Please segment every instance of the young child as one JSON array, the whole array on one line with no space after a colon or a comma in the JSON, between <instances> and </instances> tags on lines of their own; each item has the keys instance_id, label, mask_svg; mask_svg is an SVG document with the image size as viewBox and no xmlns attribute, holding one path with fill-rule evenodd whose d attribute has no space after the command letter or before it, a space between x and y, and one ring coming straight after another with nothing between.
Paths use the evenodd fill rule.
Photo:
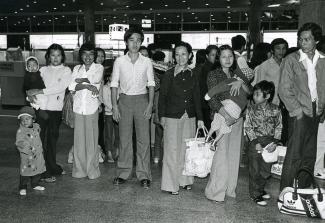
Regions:
<instances>
[{"instance_id":1,"label":"young child","mask_svg":"<svg viewBox=\"0 0 325 223\"><path fill-rule=\"evenodd\" d=\"M32 89L42 89L46 88L42 78L40 74L39 67L38 59L35 57L31 56L26 59L26 72L24 78L24 82L23 87L25 92ZM43 107L45 106L47 102L47 98L46 96L42 94L38 94L38 95L27 98L27 101L29 101L31 106L38 111L41 106ZM46 116L46 112L37 111L43 114L40 115Z\"/></svg>"},{"instance_id":2,"label":"young child","mask_svg":"<svg viewBox=\"0 0 325 223\"><path fill-rule=\"evenodd\" d=\"M267 180L270 176L271 164L264 161L261 154L265 146L268 152L273 152L275 149L281 138L282 128L282 119L281 112L277 105L271 103L274 97L275 87L273 83L274 82L262 81L254 86L253 91L254 92L253 97L255 104L247 108L246 119L244 125L244 129L249 140L248 156L249 178L249 191L251 199L257 204L263 206L267 205L266 199L270 199L270 195L264 190Z\"/></svg>"},{"instance_id":3,"label":"young child","mask_svg":"<svg viewBox=\"0 0 325 223\"><path fill-rule=\"evenodd\" d=\"M43 151L42 144L40 137L40 126L36 123L34 123L35 113L32 107L24 106L20 111L18 117L20 124L19 128L16 135L16 146L20 153L21 162L20 165L20 176L19 193L23 196L27 194L27 183L31 180L32 189L42 191L46 189L39 185L40 178L42 173L46 171L45 163L43 155Z\"/></svg>"},{"instance_id":4,"label":"young child","mask_svg":"<svg viewBox=\"0 0 325 223\"><path fill-rule=\"evenodd\" d=\"M213 96L223 92L226 92L225 97L226 99L221 102L223 105L228 115L235 119L239 119L240 115L245 108L248 102L248 98L250 89L245 90L242 86L239 91L239 94L235 95L231 95L230 90L231 86L229 84L240 79L245 82L247 86L250 86L248 80L241 71L240 69L235 69L235 75L233 78L229 78L215 86L216 87L211 88L205 96L205 100L210 100ZM214 144L224 135L231 132L231 126L228 126L224 117L219 113L215 113L208 136L209 137L215 132L217 132L216 139L215 137Z\"/></svg>"},{"instance_id":5,"label":"young child","mask_svg":"<svg viewBox=\"0 0 325 223\"><path fill-rule=\"evenodd\" d=\"M111 67L107 69L107 71L108 75L105 75L103 88L100 97L105 107L105 112L104 121L105 125L104 129L105 135L105 145L107 153L107 162L112 163L114 163L114 161L118 156L119 138L119 134L118 123L113 120L112 112L111 91L110 87L111 83L111 79L112 67Z\"/></svg>"}]
</instances>

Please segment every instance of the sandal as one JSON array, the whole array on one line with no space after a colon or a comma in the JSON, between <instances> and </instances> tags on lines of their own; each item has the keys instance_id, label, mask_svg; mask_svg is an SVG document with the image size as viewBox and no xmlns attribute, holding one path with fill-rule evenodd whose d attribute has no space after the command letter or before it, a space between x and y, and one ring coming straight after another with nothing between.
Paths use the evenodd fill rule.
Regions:
<instances>
[{"instance_id":1,"label":"sandal","mask_svg":"<svg viewBox=\"0 0 325 223\"><path fill-rule=\"evenodd\" d=\"M52 177L48 177L48 178L41 179L41 181L43 181L47 183L52 183L56 181L56 179L53 175Z\"/></svg>"},{"instance_id":2,"label":"sandal","mask_svg":"<svg viewBox=\"0 0 325 223\"><path fill-rule=\"evenodd\" d=\"M173 195L178 195L180 193L177 191L175 192L170 192L172 196Z\"/></svg>"},{"instance_id":3,"label":"sandal","mask_svg":"<svg viewBox=\"0 0 325 223\"><path fill-rule=\"evenodd\" d=\"M182 189L187 190L191 190L192 189L191 185L187 185L182 187L184 188Z\"/></svg>"}]
</instances>

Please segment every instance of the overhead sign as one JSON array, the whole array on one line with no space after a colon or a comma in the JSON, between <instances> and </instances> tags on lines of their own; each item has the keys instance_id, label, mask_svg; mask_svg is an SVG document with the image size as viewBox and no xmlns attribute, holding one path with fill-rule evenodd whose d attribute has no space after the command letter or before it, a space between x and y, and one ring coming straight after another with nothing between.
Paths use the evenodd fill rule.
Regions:
<instances>
[{"instance_id":1,"label":"overhead sign","mask_svg":"<svg viewBox=\"0 0 325 223\"><path fill-rule=\"evenodd\" d=\"M127 24L113 24L109 25L109 31L110 39L113 40L124 40L124 35L126 31L127 30L129 29L129 25Z\"/></svg>"},{"instance_id":2,"label":"overhead sign","mask_svg":"<svg viewBox=\"0 0 325 223\"><path fill-rule=\"evenodd\" d=\"M149 19L142 19L142 28L151 28L152 24L151 26L151 20Z\"/></svg>"}]
</instances>

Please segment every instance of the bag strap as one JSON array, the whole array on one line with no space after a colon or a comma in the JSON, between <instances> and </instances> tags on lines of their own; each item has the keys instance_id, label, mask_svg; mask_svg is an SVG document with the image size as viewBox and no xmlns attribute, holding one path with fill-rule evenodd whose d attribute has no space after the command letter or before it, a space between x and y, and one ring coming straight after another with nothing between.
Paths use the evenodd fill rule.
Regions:
<instances>
[{"instance_id":1,"label":"bag strap","mask_svg":"<svg viewBox=\"0 0 325 223\"><path fill-rule=\"evenodd\" d=\"M203 127L198 127L196 131L195 140L198 138L199 130L201 130L202 128L203 132L205 139L208 133L208 131L205 126Z\"/></svg>"},{"instance_id":2,"label":"bag strap","mask_svg":"<svg viewBox=\"0 0 325 223\"><path fill-rule=\"evenodd\" d=\"M305 172L310 176L312 180L312 184L314 188L317 188L318 192L318 201L321 202L323 201L323 195L319 186L315 180L315 179L313 175L309 170L305 168L302 168L298 170L294 179L294 185L293 200L297 200L298 198L298 192L297 194L298 186L298 179L299 175L303 172Z\"/></svg>"}]
</instances>

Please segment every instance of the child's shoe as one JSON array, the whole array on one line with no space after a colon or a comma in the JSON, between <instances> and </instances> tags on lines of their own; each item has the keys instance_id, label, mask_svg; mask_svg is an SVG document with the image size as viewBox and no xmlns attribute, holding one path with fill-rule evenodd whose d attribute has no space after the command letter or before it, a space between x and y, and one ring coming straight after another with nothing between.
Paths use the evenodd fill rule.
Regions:
<instances>
[{"instance_id":1,"label":"child's shoe","mask_svg":"<svg viewBox=\"0 0 325 223\"><path fill-rule=\"evenodd\" d=\"M265 191L263 191L262 195L261 195L263 199L267 200L271 199L271 195L269 194Z\"/></svg>"},{"instance_id":2,"label":"child's shoe","mask_svg":"<svg viewBox=\"0 0 325 223\"><path fill-rule=\"evenodd\" d=\"M27 190L25 189L21 189L19 192L20 195L22 196L26 196L27 194Z\"/></svg>"},{"instance_id":3,"label":"child's shoe","mask_svg":"<svg viewBox=\"0 0 325 223\"><path fill-rule=\"evenodd\" d=\"M41 186L37 186L33 188L34 190L43 191L45 190L45 187Z\"/></svg>"},{"instance_id":4,"label":"child's shoe","mask_svg":"<svg viewBox=\"0 0 325 223\"><path fill-rule=\"evenodd\" d=\"M108 151L107 154L107 162L110 163L114 163L115 162L112 155L111 151Z\"/></svg>"},{"instance_id":5,"label":"child's shoe","mask_svg":"<svg viewBox=\"0 0 325 223\"><path fill-rule=\"evenodd\" d=\"M267 203L262 196L260 196L253 198L254 197L250 198L257 204L261 206L266 206L267 204Z\"/></svg>"}]
</instances>

